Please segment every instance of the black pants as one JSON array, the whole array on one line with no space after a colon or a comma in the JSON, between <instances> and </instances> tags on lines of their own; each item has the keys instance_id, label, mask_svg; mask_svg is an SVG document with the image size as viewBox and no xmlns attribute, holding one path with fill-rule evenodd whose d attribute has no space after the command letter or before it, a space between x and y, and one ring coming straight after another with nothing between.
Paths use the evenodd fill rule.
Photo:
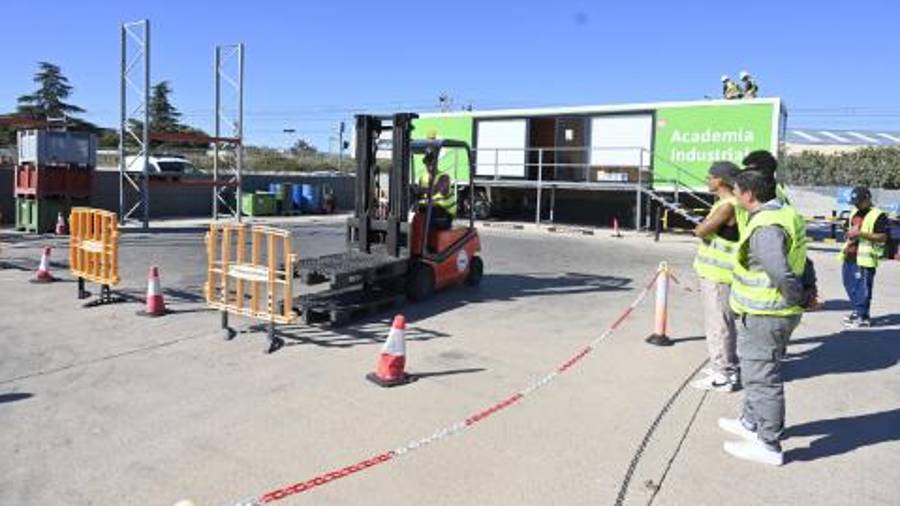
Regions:
<instances>
[{"instance_id":1,"label":"black pants","mask_svg":"<svg viewBox=\"0 0 900 506\"><path fill-rule=\"evenodd\" d=\"M430 230L448 230L452 228L453 217L443 208L438 206L432 206ZM420 206L419 210L427 219L427 206Z\"/></svg>"}]
</instances>

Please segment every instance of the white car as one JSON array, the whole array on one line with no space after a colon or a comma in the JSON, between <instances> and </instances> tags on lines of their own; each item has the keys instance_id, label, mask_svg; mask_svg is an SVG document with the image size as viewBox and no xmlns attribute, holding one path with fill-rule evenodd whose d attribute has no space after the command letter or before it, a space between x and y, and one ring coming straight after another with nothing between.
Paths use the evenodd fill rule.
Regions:
<instances>
[{"instance_id":1,"label":"white car","mask_svg":"<svg viewBox=\"0 0 900 506\"><path fill-rule=\"evenodd\" d=\"M176 156L150 156L148 159L148 172L152 175L187 175L194 174L198 172L194 165L188 160L184 158ZM126 172L138 173L143 172L142 162L141 157L134 156L126 157Z\"/></svg>"}]
</instances>

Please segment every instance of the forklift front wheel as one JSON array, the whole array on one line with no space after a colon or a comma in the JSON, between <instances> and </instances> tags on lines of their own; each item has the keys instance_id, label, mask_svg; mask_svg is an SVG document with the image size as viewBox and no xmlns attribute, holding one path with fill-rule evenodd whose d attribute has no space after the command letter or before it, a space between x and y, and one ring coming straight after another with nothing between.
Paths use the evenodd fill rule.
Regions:
<instances>
[{"instance_id":1,"label":"forklift front wheel","mask_svg":"<svg viewBox=\"0 0 900 506\"><path fill-rule=\"evenodd\" d=\"M426 299L431 295L434 290L435 282L434 274L431 268L426 264L420 263L416 263L410 271L407 279L406 288L407 296L412 300L418 302Z\"/></svg>"},{"instance_id":2,"label":"forklift front wheel","mask_svg":"<svg viewBox=\"0 0 900 506\"><path fill-rule=\"evenodd\" d=\"M483 272L484 268L482 259L478 256L474 256L470 262L469 271L465 282L470 286L478 286L480 283L483 276Z\"/></svg>"}]
</instances>

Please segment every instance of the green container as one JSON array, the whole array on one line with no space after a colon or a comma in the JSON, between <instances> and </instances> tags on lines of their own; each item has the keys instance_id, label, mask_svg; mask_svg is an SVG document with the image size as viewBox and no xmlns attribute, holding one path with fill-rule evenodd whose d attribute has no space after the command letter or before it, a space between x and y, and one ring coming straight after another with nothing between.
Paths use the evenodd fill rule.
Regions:
<instances>
[{"instance_id":1,"label":"green container","mask_svg":"<svg viewBox=\"0 0 900 506\"><path fill-rule=\"evenodd\" d=\"M17 197L15 205L15 226L17 230L34 233L50 233L55 230L58 214L61 213L68 223L69 212L72 206L83 206L88 204L87 199L39 199L23 197Z\"/></svg>"},{"instance_id":2,"label":"green container","mask_svg":"<svg viewBox=\"0 0 900 506\"><path fill-rule=\"evenodd\" d=\"M250 216L271 216L276 214L277 207L276 203L275 194L268 192L258 192L251 194L244 194L242 197L242 214Z\"/></svg>"},{"instance_id":3,"label":"green container","mask_svg":"<svg viewBox=\"0 0 900 506\"><path fill-rule=\"evenodd\" d=\"M291 183L269 183L269 192L274 194L276 202L276 210L277 214L282 215L289 214L291 207Z\"/></svg>"}]
</instances>

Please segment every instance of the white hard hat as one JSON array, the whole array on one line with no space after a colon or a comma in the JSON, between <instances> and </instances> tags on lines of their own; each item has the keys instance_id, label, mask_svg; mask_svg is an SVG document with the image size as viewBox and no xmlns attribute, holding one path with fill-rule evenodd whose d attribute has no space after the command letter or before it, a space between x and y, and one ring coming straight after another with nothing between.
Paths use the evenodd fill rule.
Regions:
<instances>
[{"instance_id":1,"label":"white hard hat","mask_svg":"<svg viewBox=\"0 0 900 506\"><path fill-rule=\"evenodd\" d=\"M724 74L721 77L721 81L724 82L728 80L729 80L729 76Z\"/></svg>"},{"instance_id":2,"label":"white hard hat","mask_svg":"<svg viewBox=\"0 0 900 506\"><path fill-rule=\"evenodd\" d=\"M744 79L751 76L750 75L746 70L744 70L740 72L740 78L743 79Z\"/></svg>"}]
</instances>

